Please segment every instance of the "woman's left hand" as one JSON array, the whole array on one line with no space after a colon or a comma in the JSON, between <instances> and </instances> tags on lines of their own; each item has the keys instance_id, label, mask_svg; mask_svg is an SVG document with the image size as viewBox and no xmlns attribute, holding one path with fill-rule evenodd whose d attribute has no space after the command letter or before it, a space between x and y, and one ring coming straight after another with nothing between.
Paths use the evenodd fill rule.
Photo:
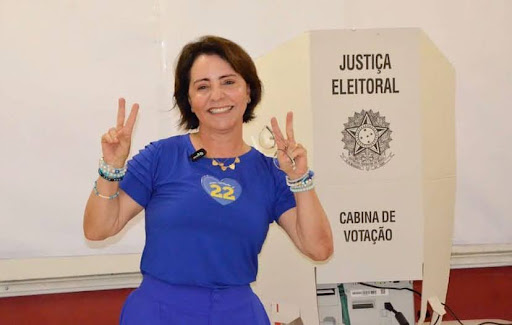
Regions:
<instances>
[{"instance_id":1,"label":"woman's left hand","mask_svg":"<svg viewBox=\"0 0 512 325\"><path fill-rule=\"evenodd\" d=\"M277 148L277 158L279 163L280 169L284 171L290 179L296 179L304 175L308 171L307 156L307 151L301 144L296 142L294 137L293 122L293 113L288 111L286 118L286 139L283 135L280 129L276 118L274 116L271 120L271 124Z\"/></svg>"}]
</instances>

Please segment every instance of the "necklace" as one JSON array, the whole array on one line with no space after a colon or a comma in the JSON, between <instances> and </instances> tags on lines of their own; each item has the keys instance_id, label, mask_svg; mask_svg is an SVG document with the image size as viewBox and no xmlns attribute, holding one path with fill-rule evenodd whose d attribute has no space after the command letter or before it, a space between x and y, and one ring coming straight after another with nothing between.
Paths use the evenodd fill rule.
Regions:
<instances>
[{"instance_id":1,"label":"necklace","mask_svg":"<svg viewBox=\"0 0 512 325\"><path fill-rule=\"evenodd\" d=\"M220 167L222 171L226 171L228 168L232 170L235 170L237 162L238 163L240 163L240 158L238 157L236 157L232 163L226 166L225 164L228 159L227 159L221 162L213 158L212 159L212 165L214 166L218 166Z\"/></svg>"}]
</instances>

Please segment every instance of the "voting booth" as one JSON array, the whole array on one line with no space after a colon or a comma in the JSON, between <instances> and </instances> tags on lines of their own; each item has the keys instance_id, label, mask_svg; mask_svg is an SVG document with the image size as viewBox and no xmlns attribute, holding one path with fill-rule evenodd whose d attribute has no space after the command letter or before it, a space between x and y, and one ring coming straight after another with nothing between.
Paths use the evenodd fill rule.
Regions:
<instances>
[{"instance_id":1,"label":"voting booth","mask_svg":"<svg viewBox=\"0 0 512 325\"><path fill-rule=\"evenodd\" d=\"M316 190L331 223L335 247L333 256L327 262L314 264L298 252L282 230L272 226L260 258L260 273L254 287L269 311L273 322L319 324L316 302L316 284L423 279L422 316L428 299L433 304L444 301L448 282L455 195L455 128L454 105L455 74L451 65L420 29L374 29L370 30L330 30L305 33L255 61L264 86L263 102L256 110L257 119L246 126L244 137L247 142L271 157L275 151L269 126L271 116L276 116L283 128L286 111L294 110L295 138L308 149L309 164L315 173Z\"/></svg>"}]
</instances>

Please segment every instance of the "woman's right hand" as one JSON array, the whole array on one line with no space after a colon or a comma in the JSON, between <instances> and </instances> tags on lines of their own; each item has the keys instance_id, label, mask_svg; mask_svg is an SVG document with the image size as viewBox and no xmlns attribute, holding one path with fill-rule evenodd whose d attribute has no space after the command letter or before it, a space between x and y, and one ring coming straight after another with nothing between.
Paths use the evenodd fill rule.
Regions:
<instances>
[{"instance_id":1,"label":"woman's right hand","mask_svg":"<svg viewBox=\"0 0 512 325\"><path fill-rule=\"evenodd\" d=\"M125 105L126 103L124 98L119 98L118 103L117 126L108 130L101 138L103 158L107 164L117 168L121 168L124 166L129 154L131 143L132 132L136 119L139 107L137 103L133 104L128 118L125 124Z\"/></svg>"}]
</instances>

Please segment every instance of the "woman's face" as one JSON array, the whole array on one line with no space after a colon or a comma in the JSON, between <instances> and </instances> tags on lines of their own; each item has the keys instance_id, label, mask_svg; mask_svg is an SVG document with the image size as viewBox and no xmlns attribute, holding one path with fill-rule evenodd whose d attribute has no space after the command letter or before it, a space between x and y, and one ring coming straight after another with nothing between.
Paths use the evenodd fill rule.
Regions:
<instances>
[{"instance_id":1,"label":"woman's face","mask_svg":"<svg viewBox=\"0 0 512 325\"><path fill-rule=\"evenodd\" d=\"M201 130L230 130L243 124L243 116L248 103L250 99L250 89L243 77L236 72L227 61L216 55L211 55L201 54L194 62L191 68L190 74L189 95L189 102L192 110L198 118Z\"/></svg>"}]
</instances>

